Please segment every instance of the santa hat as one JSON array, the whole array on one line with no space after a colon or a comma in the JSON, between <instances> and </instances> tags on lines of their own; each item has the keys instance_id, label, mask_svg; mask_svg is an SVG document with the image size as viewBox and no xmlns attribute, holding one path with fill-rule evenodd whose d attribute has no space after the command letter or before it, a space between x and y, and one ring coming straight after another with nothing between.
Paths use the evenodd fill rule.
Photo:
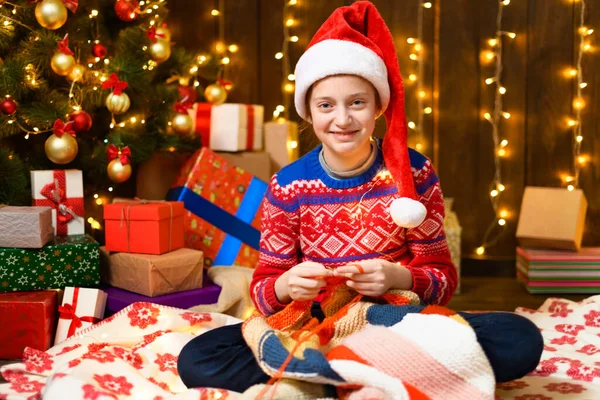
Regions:
<instances>
[{"instance_id":1,"label":"santa hat","mask_svg":"<svg viewBox=\"0 0 600 400\"><path fill-rule=\"evenodd\" d=\"M306 96L309 89L315 82L328 76L344 74L360 76L373 84L379 95L387 126L387 130L383 143L383 154L386 166L396 182L400 198L395 199L390 206L390 214L395 223L406 228L416 227L422 223L427 213L425 206L419 202L414 184L407 144L407 128L404 110L404 89L392 35L381 16L373 4L367 1L358 1L349 6L337 8L317 31L304 54L300 57L295 70L296 81L295 104L298 113L304 120L308 119L308 111L306 107Z\"/></svg>"}]
</instances>

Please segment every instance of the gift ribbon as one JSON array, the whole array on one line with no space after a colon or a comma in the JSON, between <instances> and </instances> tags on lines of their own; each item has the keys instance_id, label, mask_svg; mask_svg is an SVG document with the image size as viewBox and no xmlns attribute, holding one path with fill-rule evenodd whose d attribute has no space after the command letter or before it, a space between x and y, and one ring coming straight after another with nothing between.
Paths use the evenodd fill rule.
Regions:
<instances>
[{"instance_id":1,"label":"gift ribbon","mask_svg":"<svg viewBox=\"0 0 600 400\"><path fill-rule=\"evenodd\" d=\"M212 265L233 265L243 242L258 251L261 233L255 228L251 224L260 208L265 193L267 189L267 184L257 178L253 178L250 183L235 215L229 213L202 196L185 187L177 187L170 190L168 198L177 201L184 201L184 208L227 234L214 260Z\"/></svg>"},{"instance_id":2,"label":"gift ribbon","mask_svg":"<svg viewBox=\"0 0 600 400\"><path fill-rule=\"evenodd\" d=\"M112 73L108 79L104 82L102 84L102 89L106 89L113 88L113 94L116 95L121 95L124 89L128 88L128 83L124 81L120 81L116 73Z\"/></svg>"},{"instance_id":3,"label":"gift ribbon","mask_svg":"<svg viewBox=\"0 0 600 400\"><path fill-rule=\"evenodd\" d=\"M56 231L58 236L68 235L68 223L74 219L83 217L84 211L83 198L68 198L66 195L66 175L64 170L53 170L53 182L47 184L41 189L40 193L46 199L35 199L35 206L49 206L56 210Z\"/></svg>"},{"instance_id":4,"label":"gift ribbon","mask_svg":"<svg viewBox=\"0 0 600 400\"><path fill-rule=\"evenodd\" d=\"M100 319L96 317L90 316L85 316L81 317L77 316L76 312L78 301L79 292L79 288L75 286L74 291L72 305L67 303L62 306L59 306L58 310L60 314L59 319L71 320L67 334L67 338L73 336L78 328L82 327L82 322L88 322L94 324L100 321Z\"/></svg>"},{"instance_id":5,"label":"gift ribbon","mask_svg":"<svg viewBox=\"0 0 600 400\"><path fill-rule=\"evenodd\" d=\"M130 147L126 146L120 149L114 144L110 144L107 153L109 162L115 159L119 158L121 164L125 165L129 164L129 159L131 156L131 152Z\"/></svg>"},{"instance_id":6,"label":"gift ribbon","mask_svg":"<svg viewBox=\"0 0 600 400\"><path fill-rule=\"evenodd\" d=\"M211 126L212 104L208 103L196 103L196 133L201 134L202 146L210 148ZM252 151L254 147L255 133L255 110L253 105L246 105L247 115L247 121L246 150Z\"/></svg>"},{"instance_id":7,"label":"gift ribbon","mask_svg":"<svg viewBox=\"0 0 600 400\"><path fill-rule=\"evenodd\" d=\"M130 212L131 208L136 206L155 203L160 204L168 204L170 208L170 215L169 222L170 220L169 231L169 253L172 249L173 217L173 207L172 203L162 200L152 200L140 199L136 197L133 199L137 202L135 204L127 203L122 203L121 212L120 230L123 226L124 221L126 226L127 246L127 252L130 252ZM125 212L125 205L127 205L127 209Z\"/></svg>"}]
</instances>

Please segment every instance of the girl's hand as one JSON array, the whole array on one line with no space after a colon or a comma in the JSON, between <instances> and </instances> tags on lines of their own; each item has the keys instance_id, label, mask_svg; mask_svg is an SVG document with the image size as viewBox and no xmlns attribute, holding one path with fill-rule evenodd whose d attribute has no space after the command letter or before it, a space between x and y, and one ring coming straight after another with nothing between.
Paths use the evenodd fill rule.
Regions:
<instances>
[{"instance_id":1,"label":"girl's hand","mask_svg":"<svg viewBox=\"0 0 600 400\"><path fill-rule=\"evenodd\" d=\"M354 263L334 269L334 276L343 277L350 279L345 283L362 295L373 297L377 297L382 295L390 289L402 289L409 290L413 287L412 275L408 269L400 265L381 259L373 259Z\"/></svg>"},{"instance_id":2,"label":"girl's hand","mask_svg":"<svg viewBox=\"0 0 600 400\"><path fill-rule=\"evenodd\" d=\"M332 271L326 268L321 264L313 262L304 262L293 267L280 276L275 283L275 292L280 302L284 303L288 303L294 300L312 300L317 297L320 291L325 285L325 278L333 275Z\"/></svg>"}]
</instances>

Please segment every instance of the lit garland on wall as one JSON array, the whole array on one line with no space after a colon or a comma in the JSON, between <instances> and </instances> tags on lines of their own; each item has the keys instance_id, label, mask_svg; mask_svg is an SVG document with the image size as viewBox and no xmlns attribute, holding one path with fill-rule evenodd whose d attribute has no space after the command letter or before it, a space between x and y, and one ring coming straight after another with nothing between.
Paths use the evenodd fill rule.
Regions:
<instances>
[{"instance_id":1,"label":"lit garland on wall","mask_svg":"<svg viewBox=\"0 0 600 400\"><path fill-rule=\"evenodd\" d=\"M290 99L295 90L295 76L291 71L291 64L289 52L289 42L299 42L299 37L291 34L291 28L296 26L297 23L292 12L292 7L297 5L297 0L283 0L283 10L282 14L283 22L283 37L282 50L274 55L277 60L282 60L283 74L283 78L281 87L283 103L277 106L273 113L273 119L277 119L282 116L286 121L289 117Z\"/></svg>"},{"instance_id":2,"label":"lit garland on wall","mask_svg":"<svg viewBox=\"0 0 600 400\"><path fill-rule=\"evenodd\" d=\"M415 146L416 150L422 151L424 146L423 126L424 114L432 114L432 107L424 107L424 102L428 94L424 89L423 83L424 79L424 64L425 62L423 44L423 27L424 9L432 9L432 3L428 1L419 0L417 30L418 34L417 38L408 38L407 42L413 46L413 51L408 58L417 62L417 74L409 74L409 81L413 82L417 82L417 114L418 112L417 122L411 121L408 122L408 127L416 132L418 136L417 142Z\"/></svg>"},{"instance_id":3,"label":"lit garland on wall","mask_svg":"<svg viewBox=\"0 0 600 400\"><path fill-rule=\"evenodd\" d=\"M219 22L219 35L218 39L214 45L214 49L216 53L222 56L220 63L221 67L219 71L219 78L227 92L233 88L233 83L223 81L225 71L225 67L231 63L231 55L238 52L239 48L237 44L226 44L225 37L225 6L224 4L225 0L219 0L219 9L214 9L211 11L211 15L218 18ZM201 55L198 57L199 65L192 68L193 72L197 72L199 66L207 60L206 56ZM198 84L194 83L197 87Z\"/></svg>"},{"instance_id":4,"label":"lit garland on wall","mask_svg":"<svg viewBox=\"0 0 600 400\"><path fill-rule=\"evenodd\" d=\"M581 111L585 108L586 104L582 93L583 89L587 87L587 83L583 79L582 61L584 53L591 50L592 46L589 40L585 40L595 31L584 25L586 4L586 0L581 0L580 15L577 31L579 35L578 52L576 67L569 69L566 73L567 77L577 78L576 94L571 105L575 111L575 118L569 118L567 122L568 127L573 129L573 175L564 177L568 190L573 192L579 185L580 169L586 165L589 161L589 156L581 155L581 144L583 140L582 120Z\"/></svg>"},{"instance_id":5,"label":"lit garland on wall","mask_svg":"<svg viewBox=\"0 0 600 400\"><path fill-rule=\"evenodd\" d=\"M491 125L494 144L494 159L495 171L494 178L490 186L490 198L496 217L487 229L483 239L483 243L476 249L476 254L483 255L486 249L496 244L499 239L506 229L506 220L509 215L508 211L504 209L500 209L500 202L501 196L505 189L501 179L501 158L505 156L507 152L506 147L508 143L507 139L500 140L499 126L502 118L506 119L510 119L510 113L503 110L503 96L506 92L506 88L501 84L503 65L503 37L514 39L517 34L510 32L502 31L502 19L504 7L510 5L510 0L499 0L496 24L496 33L495 37L488 40L489 50L484 53L484 58L490 61L495 60L495 75L485 80L486 85L495 84L495 96L493 113L485 112L484 117Z\"/></svg>"}]
</instances>

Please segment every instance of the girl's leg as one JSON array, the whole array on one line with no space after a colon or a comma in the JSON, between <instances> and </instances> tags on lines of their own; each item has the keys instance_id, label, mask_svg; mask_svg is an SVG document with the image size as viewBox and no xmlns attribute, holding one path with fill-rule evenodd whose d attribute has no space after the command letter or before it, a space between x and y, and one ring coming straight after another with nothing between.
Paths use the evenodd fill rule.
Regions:
<instances>
[{"instance_id":1,"label":"girl's leg","mask_svg":"<svg viewBox=\"0 0 600 400\"><path fill-rule=\"evenodd\" d=\"M510 313L497 312L476 314L460 312L459 314L469 323L476 333L478 340L491 364L497 382L505 382L520 378L534 370L538 364L543 350L543 338L537 327L529 320L524 317Z\"/></svg>"},{"instance_id":2,"label":"girl's leg","mask_svg":"<svg viewBox=\"0 0 600 400\"><path fill-rule=\"evenodd\" d=\"M226 389L238 392L243 392L253 385L268 382L270 377L264 373L257 363L251 350L242 337L241 324L225 326L211 330L195 338L186 345L182 350L178 360L178 372L183 382L188 388L203 387L212 387Z\"/></svg>"}]
</instances>

